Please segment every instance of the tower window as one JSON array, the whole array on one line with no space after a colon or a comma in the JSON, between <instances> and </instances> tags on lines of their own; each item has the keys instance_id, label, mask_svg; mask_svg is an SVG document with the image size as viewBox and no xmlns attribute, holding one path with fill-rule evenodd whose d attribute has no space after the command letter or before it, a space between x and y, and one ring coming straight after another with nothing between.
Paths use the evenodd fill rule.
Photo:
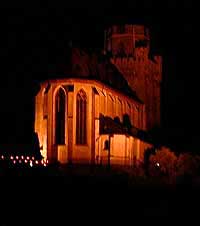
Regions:
<instances>
[{"instance_id":1,"label":"tower window","mask_svg":"<svg viewBox=\"0 0 200 226\"><path fill-rule=\"evenodd\" d=\"M76 104L76 144L83 145L87 143L87 135L86 137L87 125L86 121L87 119L87 114L86 116L87 111L86 106L87 108L87 100L86 93L82 90L80 90L77 95Z\"/></svg>"},{"instance_id":2,"label":"tower window","mask_svg":"<svg viewBox=\"0 0 200 226\"><path fill-rule=\"evenodd\" d=\"M120 34L125 33L125 26L122 25L118 27L118 33L122 33Z\"/></svg>"},{"instance_id":3,"label":"tower window","mask_svg":"<svg viewBox=\"0 0 200 226\"><path fill-rule=\"evenodd\" d=\"M65 144L65 103L65 93L63 89L61 87L57 92L55 99L55 115L56 121L55 130L55 138L56 144Z\"/></svg>"}]
</instances>

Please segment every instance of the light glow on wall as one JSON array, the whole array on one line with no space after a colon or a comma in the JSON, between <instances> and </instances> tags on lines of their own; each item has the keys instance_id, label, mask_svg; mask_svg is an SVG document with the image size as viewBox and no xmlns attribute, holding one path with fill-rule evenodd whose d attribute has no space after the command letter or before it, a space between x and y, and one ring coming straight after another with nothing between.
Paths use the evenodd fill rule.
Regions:
<instances>
[{"instance_id":1,"label":"light glow on wall","mask_svg":"<svg viewBox=\"0 0 200 226\"><path fill-rule=\"evenodd\" d=\"M42 127L43 133L41 137L39 137L40 142L41 140L42 142L41 147L42 147L40 151L41 154L46 161L47 157L47 137L46 130L47 126L47 122L46 119L43 123L43 129Z\"/></svg>"}]
</instances>

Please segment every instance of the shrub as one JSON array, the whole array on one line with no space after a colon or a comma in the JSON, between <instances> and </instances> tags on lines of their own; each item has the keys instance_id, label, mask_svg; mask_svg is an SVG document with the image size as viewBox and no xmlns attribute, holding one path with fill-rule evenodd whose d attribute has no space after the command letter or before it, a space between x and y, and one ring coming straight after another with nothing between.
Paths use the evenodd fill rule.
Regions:
<instances>
[{"instance_id":1,"label":"shrub","mask_svg":"<svg viewBox=\"0 0 200 226\"><path fill-rule=\"evenodd\" d=\"M186 153L182 153L184 154L180 154L177 161L177 175L180 176L186 175L191 176L197 175L199 166L199 157L191 155L192 154Z\"/></svg>"},{"instance_id":2,"label":"shrub","mask_svg":"<svg viewBox=\"0 0 200 226\"><path fill-rule=\"evenodd\" d=\"M168 182L172 182L170 181L174 180L176 173L176 166L177 158L175 154L173 152L166 148L162 148L162 149L157 151L155 154L156 155L151 155L150 160L149 168L149 172L150 176L156 176L161 177L168 180Z\"/></svg>"}]
</instances>

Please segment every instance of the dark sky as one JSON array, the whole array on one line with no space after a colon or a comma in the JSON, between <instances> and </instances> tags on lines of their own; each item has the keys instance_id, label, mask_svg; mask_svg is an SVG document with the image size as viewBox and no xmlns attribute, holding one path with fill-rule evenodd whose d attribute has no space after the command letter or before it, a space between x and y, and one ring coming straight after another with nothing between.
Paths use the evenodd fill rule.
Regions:
<instances>
[{"instance_id":1,"label":"dark sky","mask_svg":"<svg viewBox=\"0 0 200 226\"><path fill-rule=\"evenodd\" d=\"M199 62L198 63L199 44L198 25L199 9L194 1L188 0L178 2L173 0L158 1L146 0L115 2L117 1L101 1L75 1L71 2L67 1L59 5L52 1L47 5L38 5L29 3L25 5L18 4L10 6L6 5L1 8L1 20L2 24L1 29L1 83L0 87L1 101L1 129L2 133L0 144L24 143L29 142L29 138L32 130L33 106L32 102L33 98L35 82L48 78L48 66L65 60L64 54L67 45L70 40L84 47L103 47L103 30L105 26L114 23L143 23L149 26L151 30L152 40L152 50L163 55L164 64L163 65L164 75L163 104L164 127L168 134L181 137L180 142L186 143L195 141L197 137L200 137L199 126L199 112L198 108L199 98L198 92Z\"/></svg>"}]
</instances>

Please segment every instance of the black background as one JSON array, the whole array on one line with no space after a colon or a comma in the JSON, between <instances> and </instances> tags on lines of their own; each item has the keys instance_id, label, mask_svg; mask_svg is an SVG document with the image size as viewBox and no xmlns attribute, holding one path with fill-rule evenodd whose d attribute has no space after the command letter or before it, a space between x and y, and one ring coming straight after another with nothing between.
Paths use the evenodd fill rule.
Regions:
<instances>
[{"instance_id":1,"label":"black background","mask_svg":"<svg viewBox=\"0 0 200 226\"><path fill-rule=\"evenodd\" d=\"M157 1L147 0L139 1L103 1L90 2L88 1L66 1L59 4L54 1L44 5L29 2L25 5L17 3L9 5L2 5L1 10L1 38L0 47L1 65L0 72L1 76L0 89L0 126L1 132L0 143L2 147L23 146L30 143L33 126L34 113L33 104L34 95L37 89L36 83L48 77L48 70L52 65L65 61L65 49L71 39L74 43L84 47L92 47L103 48L103 31L105 26L115 23L143 23L150 27L152 40L152 51L163 55L163 88L162 123L166 136L169 137L170 142L174 142L183 147L198 151L198 138L200 137L199 126L199 85L198 81L199 73L199 17L199 8L196 2L187 0L178 2L173 0Z\"/></svg>"}]
</instances>

